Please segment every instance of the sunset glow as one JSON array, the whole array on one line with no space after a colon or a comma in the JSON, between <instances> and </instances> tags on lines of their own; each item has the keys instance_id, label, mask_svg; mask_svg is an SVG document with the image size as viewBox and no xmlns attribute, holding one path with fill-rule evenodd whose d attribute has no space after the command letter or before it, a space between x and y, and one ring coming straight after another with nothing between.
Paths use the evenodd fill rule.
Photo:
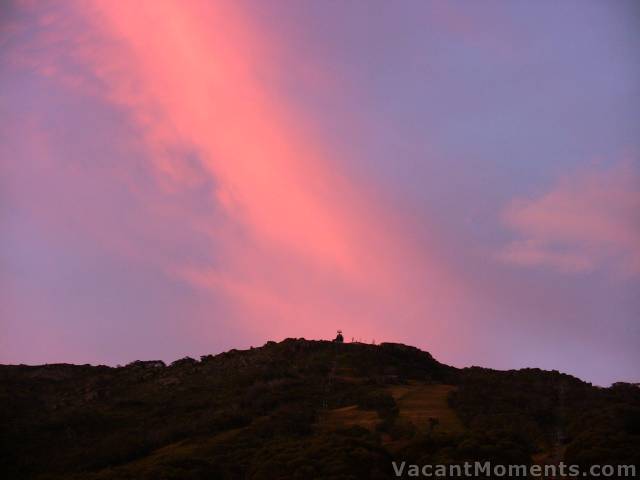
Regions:
<instances>
[{"instance_id":1,"label":"sunset glow","mask_svg":"<svg viewBox=\"0 0 640 480\"><path fill-rule=\"evenodd\" d=\"M632 2L570 4L540 31L526 19L549 14L547 5L487 4L460 10L457 3L407 2L391 13L389 4L293 3L174 1L45 3L18 1L3 7L0 34L0 119L0 182L2 205L0 212L0 363L125 363L138 358L173 359L256 345L287 337L329 338L339 329L361 341L396 341L415 345L454 365L481 364L498 368L557 367L597 383L639 379L640 252L639 65L634 55L640 42L640 31L625 17Z\"/></svg>"}]
</instances>

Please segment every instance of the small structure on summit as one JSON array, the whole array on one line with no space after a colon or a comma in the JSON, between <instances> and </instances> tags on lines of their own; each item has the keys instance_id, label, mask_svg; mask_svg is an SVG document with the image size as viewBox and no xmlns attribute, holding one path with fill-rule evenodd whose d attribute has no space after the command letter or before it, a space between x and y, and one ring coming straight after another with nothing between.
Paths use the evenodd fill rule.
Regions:
<instances>
[{"instance_id":1,"label":"small structure on summit","mask_svg":"<svg viewBox=\"0 0 640 480\"><path fill-rule=\"evenodd\" d=\"M336 339L335 337L334 342L341 343L345 342L344 341L343 335L341 330L339 330L338 329Z\"/></svg>"}]
</instances>

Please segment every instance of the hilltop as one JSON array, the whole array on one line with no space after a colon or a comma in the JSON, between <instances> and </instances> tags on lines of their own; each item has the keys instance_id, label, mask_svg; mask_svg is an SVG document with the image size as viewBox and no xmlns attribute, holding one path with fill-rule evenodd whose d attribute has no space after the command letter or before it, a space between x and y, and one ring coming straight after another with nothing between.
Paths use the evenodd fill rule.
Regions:
<instances>
[{"instance_id":1,"label":"hilltop","mask_svg":"<svg viewBox=\"0 0 640 480\"><path fill-rule=\"evenodd\" d=\"M563 373L533 369L498 371L480 368L457 369L438 362L428 353L406 345L384 343L380 345L289 339L252 349L178 360L170 365L158 361L136 362L123 367L57 364L38 366L0 366L0 471L6 479L230 479L393 478L392 460L420 463L452 463L477 460L523 464L564 461L577 464L640 463L640 387L622 383L603 390Z\"/></svg>"}]
</instances>

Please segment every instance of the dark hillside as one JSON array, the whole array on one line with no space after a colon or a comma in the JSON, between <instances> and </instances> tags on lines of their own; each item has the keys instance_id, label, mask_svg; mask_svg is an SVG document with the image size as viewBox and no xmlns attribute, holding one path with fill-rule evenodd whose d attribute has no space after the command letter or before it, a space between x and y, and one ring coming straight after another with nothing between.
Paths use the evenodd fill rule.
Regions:
<instances>
[{"instance_id":1,"label":"dark hillside","mask_svg":"<svg viewBox=\"0 0 640 480\"><path fill-rule=\"evenodd\" d=\"M219 355L180 360L167 367L160 362L135 362L123 368L64 365L0 366L0 471L5 479L163 479L392 478L391 460L421 463L454 463L478 459L506 463L556 462L562 460L578 463L637 463L640 450L640 388L625 384L601 390L565 374L535 370L501 372L477 368L459 370L442 364L416 348L395 344L374 345L290 339L242 351L233 350Z\"/></svg>"}]
</instances>

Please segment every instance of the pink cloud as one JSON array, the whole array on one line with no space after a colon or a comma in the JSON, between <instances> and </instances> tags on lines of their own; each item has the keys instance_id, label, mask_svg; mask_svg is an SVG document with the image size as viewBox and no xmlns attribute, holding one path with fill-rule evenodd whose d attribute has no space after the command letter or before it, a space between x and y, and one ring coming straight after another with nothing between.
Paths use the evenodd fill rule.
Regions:
<instances>
[{"instance_id":1,"label":"pink cloud","mask_svg":"<svg viewBox=\"0 0 640 480\"><path fill-rule=\"evenodd\" d=\"M501 260L515 265L548 267L563 272L586 272L604 268L627 274L640 274L640 175L632 163L623 163L608 169L588 168L571 177L564 178L547 192L535 198L514 200L503 213L503 221L519 238L507 245L498 255Z\"/></svg>"},{"instance_id":2,"label":"pink cloud","mask_svg":"<svg viewBox=\"0 0 640 480\"><path fill-rule=\"evenodd\" d=\"M151 197L127 175L126 157L114 154L113 165L104 175L121 175L143 216L133 208L116 216L113 229L103 215L82 215L78 223L89 239L131 262L144 262L176 280L227 302L234 321L263 338L295 335L322 336L337 326L364 338L399 339L428 328L431 341L439 337L442 350L449 344L443 332L458 313L457 299L465 297L464 288L438 256L436 239L414 235L400 208L380 200L365 178L341 168L342 160L315 135L310 121L283 92L276 91L269 79L284 67L276 45L233 2L168 2L129 3L97 2L68 4L68 10L49 17L23 65L51 81L58 81L73 95L91 97L107 109L122 112L129 135L113 135L114 152L144 152L146 173L163 189L164 198ZM189 205L174 203L202 184L209 185L207 204L215 204L215 212L193 214ZM95 189L82 173L66 172L66 181L79 184L82 191ZM173 254L176 249L189 249L195 243L186 237L207 238L205 252ZM54 223L63 210L72 211L78 207L59 203L50 215ZM118 234L117 226L126 220L127 235ZM213 328L193 334L217 336ZM173 222L165 232L160 220ZM82 129L90 140L97 133Z\"/></svg>"}]
</instances>

